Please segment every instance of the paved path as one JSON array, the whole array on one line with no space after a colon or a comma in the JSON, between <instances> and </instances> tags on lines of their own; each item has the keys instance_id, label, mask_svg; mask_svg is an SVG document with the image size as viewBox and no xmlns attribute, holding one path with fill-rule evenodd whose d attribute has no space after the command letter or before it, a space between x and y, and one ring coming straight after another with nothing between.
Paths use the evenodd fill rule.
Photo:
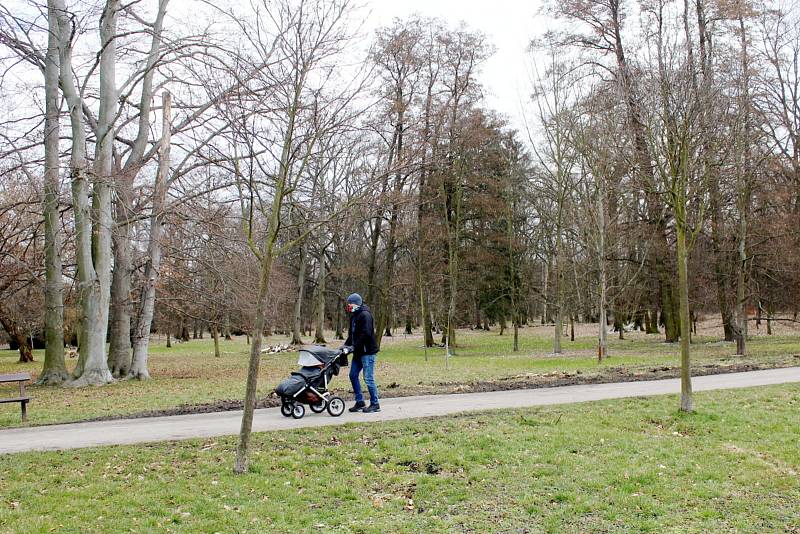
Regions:
<instances>
[{"instance_id":1,"label":"paved path","mask_svg":"<svg viewBox=\"0 0 800 534\"><path fill-rule=\"evenodd\" d=\"M307 410L305 418L299 420L283 417L277 408L256 410L253 427L256 432L282 430L303 427L312 427L436 416L462 412L537 406L678 393L680 389L679 378L651 381L629 382L490 392L391 398L381 401L382 412L375 414L346 414L336 419L325 413L318 415ZM60 450L99 446L177 440L238 434L241 421L241 411L80 423L0 430L0 454L37 450ZM800 382L800 367L697 377L693 378L693 391L703 391Z\"/></svg>"}]
</instances>

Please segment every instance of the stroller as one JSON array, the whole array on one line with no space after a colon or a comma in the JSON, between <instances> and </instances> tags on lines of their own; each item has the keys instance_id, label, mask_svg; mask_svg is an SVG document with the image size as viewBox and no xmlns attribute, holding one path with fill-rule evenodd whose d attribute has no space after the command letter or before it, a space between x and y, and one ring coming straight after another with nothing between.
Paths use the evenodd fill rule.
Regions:
<instances>
[{"instance_id":1,"label":"stroller","mask_svg":"<svg viewBox=\"0 0 800 534\"><path fill-rule=\"evenodd\" d=\"M300 349L298 363L301 367L299 371L291 373L290 377L283 381L276 387L275 392L281 399L281 412L285 417L302 418L305 414L304 404L308 404L314 413L321 413L326 410L332 417L338 417L344 412L345 406L344 400L337 396L330 396L328 389L330 381L334 375L338 375L340 368L349 365L347 356L351 350L348 346L337 350L319 346L305 346Z\"/></svg>"}]
</instances>

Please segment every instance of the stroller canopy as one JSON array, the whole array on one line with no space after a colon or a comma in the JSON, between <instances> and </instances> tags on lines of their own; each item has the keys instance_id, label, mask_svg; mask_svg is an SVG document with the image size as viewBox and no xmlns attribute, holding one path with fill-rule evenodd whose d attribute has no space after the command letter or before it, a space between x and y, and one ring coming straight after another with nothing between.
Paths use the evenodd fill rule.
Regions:
<instances>
[{"instance_id":1,"label":"stroller canopy","mask_svg":"<svg viewBox=\"0 0 800 534\"><path fill-rule=\"evenodd\" d=\"M299 351L298 365L305 366L313 366L321 364L327 365L339 356L340 352L337 350L317 345L308 345L300 348Z\"/></svg>"}]
</instances>

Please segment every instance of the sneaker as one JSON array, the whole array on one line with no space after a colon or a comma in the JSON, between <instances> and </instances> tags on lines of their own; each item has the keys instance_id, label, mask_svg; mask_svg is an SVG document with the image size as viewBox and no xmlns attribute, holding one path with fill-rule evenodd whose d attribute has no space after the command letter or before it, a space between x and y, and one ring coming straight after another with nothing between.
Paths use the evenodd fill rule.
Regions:
<instances>
[{"instance_id":1,"label":"sneaker","mask_svg":"<svg viewBox=\"0 0 800 534\"><path fill-rule=\"evenodd\" d=\"M364 401L358 401L347 411L351 412L355 412L364 411L366 405Z\"/></svg>"},{"instance_id":2,"label":"sneaker","mask_svg":"<svg viewBox=\"0 0 800 534\"><path fill-rule=\"evenodd\" d=\"M380 408L379 404L370 404L369 406L363 409L364 414L365 413L380 412Z\"/></svg>"}]
</instances>

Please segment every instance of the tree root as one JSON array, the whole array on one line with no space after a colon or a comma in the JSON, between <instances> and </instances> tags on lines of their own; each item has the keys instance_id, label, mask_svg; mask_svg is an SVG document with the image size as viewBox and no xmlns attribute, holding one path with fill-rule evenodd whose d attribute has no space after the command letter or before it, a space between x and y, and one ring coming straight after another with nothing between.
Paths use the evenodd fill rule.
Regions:
<instances>
[{"instance_id":1,"label":"tree root","mask_svg":"<svg viewBox=\"0 0 800 534\"><path fill-rule=\"evenodd\" d=\"M34 385L41 386L53 386L60 385L70 380L70 374L65 370L60 370L55 369L51 370L46 370L41 373Z\"/></svg>"},{"instance_id":2,"label":"tree root","mask_svg":"<svg viewBox=\"0 0 800 534\"><path fill-rule=\"evenodd\" d=\"M93 369L91 370L85 370L81 376L64 384L65 387L75 388L89 386L100 386L112 383L116 381L108 369Z\"/></svg>"},{"instance_id":3,"label":"tree root","mask_svg":"<svg viewBox=\"0 0 800 534\"><path fill-rule=\"evenodd\" d=\"M136 380L143 381L148 380L151 378L148 371L146 370L137 371L132 369L126 376L124 380Z\"/></svg>"}]
</instances>

